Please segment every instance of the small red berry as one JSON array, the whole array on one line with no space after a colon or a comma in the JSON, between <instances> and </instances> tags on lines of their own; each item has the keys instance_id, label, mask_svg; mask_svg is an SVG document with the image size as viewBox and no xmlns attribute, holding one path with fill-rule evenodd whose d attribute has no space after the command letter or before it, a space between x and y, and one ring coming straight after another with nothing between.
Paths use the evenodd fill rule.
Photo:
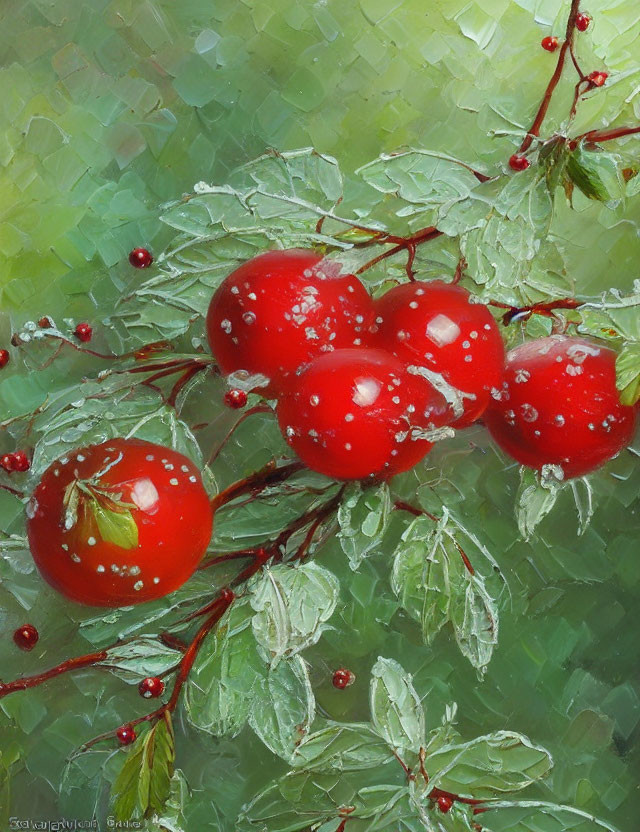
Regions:
<instances>
[{"instance_id":1,"label":"small red berry","mask_svg":"<svg viewBox=\"0 0 640 832\"><path fill-rule=\"evenodd\" d=\"M140 682L138 688L140 695L146 698L156 698L162 695L165 689L165 684L159 677L147 677Z\"/></svg>"},{"instance_id":2,"label":"small red berry","mask_svg":"<svg viewBox=\"0 0 640 832\"><path fill-rule=\"evenodd\" d=\"M238 409L242 408L246 405L248 397L247 393L243 390L235 388L229 390L225 393L223 398L225 405L233 409Z\"/></svg>"},{"instance_id":3,"label":"small red berry","mask_svg":"<svg viewBox=\"0 0 640 832\"><path fill-rule=\"evenodd\" d=\"M342 690L352 685L355 681L355 674L351 671L345 668L339 668L334 673L332 679L332 683L335 688Z\"/></svg>"},{"instance_id":4,"label":"small red berry","mask_svg":"<svg viewBox=\"0 0 640 832\"><path fill-rule=\"evenodd\" d=\"M92 337L93 332L92 328L89 324L85 323L79 323L75 329L75 335L81 342L86 343L90 341Z\"/></svg>"},{"instance_id":5,"label":"small red berry","mask_svg":"<svg viewBox=\"0 0 640 832\"><path fill-rule=\"evenodd\" d=\"M0 349L0 369L4 368L9 362L10 358L10 353L5 349Z\"/></svg>"},{"instance_id":6,"label":"small red berry","mask_svg":"<svg viewBox=\"0 0 640 832\"><path fill-rule=\"evenodd\" d=\"M126 724L119 727L116 731L117 738L121 745L129 745L133 743L137 737L134 727L130 724Z\"/></svg>"},{"instance_id":7,"label":"small red berry","mask_svg":"<svg viewBox=\"0 0 640 832\"><path fill-rule=\"evenodd\" d=\"M525 171L530 165L529 160L525 157L521 155L517 154L513 154L510 158L508 163L511 169L517 172Z\"/></svg>"},{"instance_id":8,"label":"small red berry","mask_svg":"<svg viewBox=\"0 0 640 832\"><path fill-rule=\"evenodd\" d=\"M586 13L582 12L577 15L576 20L576 27L578 31L582 32L586 31L589 27L592 20L591 16Z\"/></svg>"},{"instance_id":9,"label":"small red berry","mask_svg":"<svg viewBox=\"0 0 640 832\"><path fill-rule=\"evenodd\" d=\"M541 44L542 48L549 52L554 52L558 47L559 43L557 37L553 36L548 36L542 39Z\"/></svg>"},{"instance_id":10,"label":"small red berry","mask_svg":"<svg viewBox=\"0 0 640 832\"><path fill-rule=\"evenodd\" d=\"M444 813L448 813L451 809L454 803L454 799L447 795L440 795L436 800L439 810Z\"/></svg>"},{"instance_id":11,"label":"small red berry","mask_svg":"<svg viewBox=\"0 0 640 832\"><path fill-rule=\"evenodd\" d=\"M5 454L0 457L0 466L8 473L14 471L14 454Z\"/></svg>"},{"instance_id":12,"label":"small red berry","mask_svg":"<svg viewBox=\"0 0 640 832\"><path fill-rule=\"evenodd\" d=\"M590 82L591 86L599 87L603 87L608 77L608 73L601 71L594 71L587 76L587 80Z\"/></svg>"},{"instance_id":13,"label":"small red berry","mask_svg":"<svg viewBox=\"0 0 640 832\"><path fill-rule=\"evenodd\" d=\"M13 635L13 639L16 646L23 650L28 651L32 650L35 646L39 639L39 633L35 626L30 624L26 624L16 629Z\"/></svg>"},{"instance_id":14,"label":"small red berry","mask_svg":"<svg viewBox=\"0 0 640 832\"><path fill-rule=\"evenodd\" d=\"M148 268L153 262L153 257L147 249L143 248L135 248L130 253L128 258L131 265L135 268L141 269Z\"/></svg>"},{"instance_id":15,"label":"small red berry","mask_svg":"<svg viewBox=\"0 0 640 832\"><path fill-rule=\"evenodd\" d=\"M30 468L30 461L27 455L24 451L19 450L11 454L12 460L12 470L19 472L27 472Z\"/></svg>"},{"instance_id":16,"label":"small red berry","mask_svg":"<svg viewBox=\"0 0 640 832\"><path fill-rule=\"evenodd\" d=\"M43 328L48 328L52 326L52 322L50 318L48 316L44 316L39 319L38 324L39 327L45 329Z\"/></svg>"}]
</instances>

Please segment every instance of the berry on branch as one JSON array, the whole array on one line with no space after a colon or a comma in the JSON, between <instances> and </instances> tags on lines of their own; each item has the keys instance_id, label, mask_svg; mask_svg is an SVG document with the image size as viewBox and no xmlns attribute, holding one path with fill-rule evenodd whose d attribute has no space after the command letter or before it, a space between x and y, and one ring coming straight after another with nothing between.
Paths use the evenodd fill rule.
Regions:
<instances>
[{"instance_id":1,"label":"berry on branch","mask_svg":"<svg viewBox=\"0 0 640 832\"><path fill-rule=\"evenodd\" d=\"M247 404L248 396L244 390L235 388L229 390L225 393L223 398L225 405L233 409L241 409Z\"/></svg>"},{"instance_id":2,"label":"berry on branch","mask_svg":"<svg viewBox=\"0 0 640 832\"><path fill-rule=\"evenodd\" d=\"M140 440L117 438L69 453L52 464L44 473L27 506L27 530L32 555L43 577L66 597L88 605L111 607L140 603L164 596L180 587L194 572L209 543L212 529L212 509L197 468L189 459L171 449Z\"/></svg>"},{"instance_id":3,"label":"berry on branch","mask_svg":"<svg viewBox=\"0 0 640 832\"><path fill-rule=\"evenodd\" d=\"M364 342L373 319L373 304L365 288L355 276L342 273L340 264L310 250L291 249L284 251L269 251L246 262L226 278L213 296L207 315L207 330L210 347L223 373L241 370L262 374L270 380L269 386L259 388L259 392L275 396L300 367L322 353L341 348L357 346Z\"/></svg>"},{"instance_id":4,"label":"berry on branch","mask_svg":"<svg viewBox=\"0 0 640 832\"><path fill-rule=\"evenodd\" d=\"M542 39L541 44L543 49L549 52L554 52L557 50L559 43L558 38L554 36L547 36Z\"/></svg>"},{"instance_id":5,"label":"berry on branch","mask_svg":"<svg viewBox=\"0 0 640 832\"><path fill-rule=\"evenodd\" d=\"M517 172L521 172L529 168L530 164L529 160L525 157L521 155L517 154L513 154L509 159L508 164L511 169Z\"/></svg>"},{"instance_id":6,"label":"berry on branch","mask_svg":"<svg viewBox=\"0 0 640 832\"><path fill-rule=\"evenodd\" d=\"M501 383L505 350L498 327L487 306L479 302L463 287L437 280L426 282L405 283L392 289L376 301L376 322L378 330L375 336L376 346L391 351L405 363L424 367L428 370L442 375L446 383L461 393L462 414L455 420L452 414L451 421L452 427L466 427L481 416L490 401L490 390Z\"/></svg>"},{"instance_id":7,"label":"berry on branch","mask_svg":"<svg viewBox=\"0 0 640 832\"><path fill-rule=\"evenodd\" d=\"M11 470L22 473L28 471L30 468L31 463L27 455L24 451L20 450L12 453L12 468Z\"/></svg>"},{"instance_id":8,"label":"berry on branch","mask_svg":"<svg viewBox=\"0 0 640 832\"><path fill-rule=\"evenodd\" d=\"M355 674L351 671L345 668L340 668L335 670L332 677L332 684L337 689L342 690L352 685L355 681Z\"/></svg>"},{"instance_id":9,"label":"berry on branch","mask_svg":"<svg viewBox=\"0 0 640 832\"><path fill-rule=\"evenodd\" d=\"M31 624L24 624L13 632L13 641L21 650L28 651L32 650L35 646L39 639L39 633L35 626Z\"/></svg>"},{"instance_id":10,"label":"berry on branch","mask_svg":"<svg viewBox=\"0 0 640 832\"><path fill-rule=\"evenodd\" d=\"M585 32L589 27L591 23L592 19L590 15L581 11L576 18L576 28L581 32Z\"/></svg>"},{"instance_id":11,"label":"berry on branch","mask_svg":"<svg viewBox=\"0 0 640 832\"><path fill-rule=\"evenodd\" d=\"M119 727L116 731L116 736L120 744L124 746L132 744L136 739L137 735L133 726L129 724L126 724Z\"/></svg>"},{"instance_id":12,"label":"berry on branch","mask_svg":"<svg viewBox=\"0 0 640 832\"><path fill-rule=\"evenodd\" d=\"M453 806L454 802L453 798L448 795L439 795L436 800L437 805L440 811L445 814L449 812Z\"/></svg>"},{"instance_id":13,"label":"berry on branch","mask_svg":"<svg viewBox=\"0 0 640 832\"><path fill-rule=\"evenodd\" d=\"M5 349L0 349L0 369L4 368L8 364L10 360L10 353Z\"/></svg>"},{"instance_id":14,"label":"berry on branch","mask_svg":"<svg viewBox=\"0 0 640 832\"><path fill-rule=\"evenodd\" d=\"M601 71L594 71L588 75L587 79L592 87L603 87L608 77L608 73Z\"/></svg>"},{"instance_id":15,"label":"berry on branch","mask_svg":"<svg viewBox=\"0 0 640 832\"><path fill-rule=\"evenodd\" d=\"M84 343L86 343L90 341L92 337L93 331L91 326L87 323L79 323L76 327L74 333L78 340Z\"/></svg>"},{"instance_id":16,"label":"berry on branch","mask_svg":"<svg viewBox=\"0 0 640 832\"><path fill-rule=\"evenodd\" d=\"M631 441L635 426L635 409L621 404L616 386L615 352L581 338L557 335L527 342L507 353L504 385L494 391L494 400L483 417L491 435L500 447L521 464L539 470L545 465L560 466L565 478L580 476L593 470L620 452Z\"/></svg>"},{"instance_id":17,"label":"berry on branch","mask_svg":"<svg viewBox=\"0 0 640 832\"><path fill-rule=\"evenodd\" d=\"M147 249L140 247L132 250L129 254L128 258L130 263L134 268L141 269L148 268L153 262L153 256Z\"/></svg>"},{"instance_id":18,"label":"berry on branch","mask_svg":"<svg viewBox=\"0 0 640 832\"><path fill-rule=\"evenodd\" d=\"M372 475L387 478L413 467L433 446L424 437L424 431L445 425L450 417L445 399L425 379L410 373L397 357L378 349L344 349L323 355L312 362L300 373L295 386L279 399L277 411L280 428L287 441L303 462L313 470L338 479L359 479Z\"/></svg>"},{"instance_id":19,"label":"berry on branch","mask_svg":"<svg viewBox=\"0 0 640 832\"><path fill-rule=\"evenodd\" d=\"M140 695L146 698L156 698L162 695L165 689L165 684L159 677L147 677L140 682L138 688Z\"/></svg>"}]
</instances>

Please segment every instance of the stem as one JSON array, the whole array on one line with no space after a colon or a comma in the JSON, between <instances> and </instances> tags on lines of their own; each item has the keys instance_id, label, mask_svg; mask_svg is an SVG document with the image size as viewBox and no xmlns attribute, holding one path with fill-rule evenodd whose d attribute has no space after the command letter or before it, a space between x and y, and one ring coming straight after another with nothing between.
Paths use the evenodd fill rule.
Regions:
<instances>
[{"instance_id":1,"label":"stem","mask_svg":"<svg viewBox=\"0 0 640 832\"><path fill-rule=\"evenodd\" d=\"M7 683L0 682L0 698L1 698L14 692L35 687L49 680L65 673L73 671L94 665L104 660L108 657L108 650L103 650L69 659L44 672L30 676L23 677Z\"/></svg>"},{"instance_id":2,"label":"stem","mask_svg":"<svg viewBox=\"0 0 640 832\"><path fill-rule=\"evenodd\" d=\"M613 140L626 136L640 133L640 125L633 127L622 127L589 131L569 141L569 147L573 150L582 141L597 143Z\"/></svg>"},{"instance_id":3,"label":"stem","mask_svg":"<svg viewBox=\"0 0 640 832\"><path fill-rule=\"evenodd\" d=\"M178 395L185 386L193 377L206 368L206 365L202 364L198 364L187 369L173 386L167 399L167 404L170 406L175 408Z\"/></svg>"},{"instance_id":4,"label":"stem","mask_svg":"<svg viewBox=\"0 0 640 832\"><path fill-rule=\"evenodd\" d=\"M271 407L265 404L259 404L244 412L233 425L216 448L214 448L207 462L207 466L211 466L215 461L226 444L237 429L246 419L253 415L260 413L269 413L273 412Z\"/></svg>"},{"instance_id":5,"label":"stem","mask_svg":"<svg viewBox=\"0 0 640 832\"><path fill-rule=\"evenodd\" d=\"M24 492L21 491L9 486L4 484L0 484L0 489L7 491L12 494L20 498L24 498L25 496Z\"/></svg>"},{"instance_id":6,"label":"stem","mask_svg":"<svg viewBox=\"0 0 640 832\"><path fill-rule=\"evenodd\" d=\"M220 508L243 494L248 493L258 494L267 487L284 481L296 473L304 469L304 465L300 462L293 462L278 468L276 461L271 461L259 471L233 484L214 497L211 502L214 513Z\"/></svg>"},{"instance_id":7,"label":"stem","mask_svg":"<svg viewBox=\"0 0 640 832\"><path fill-rule=\"evenodd\" d=\"M356 275L360 274L371 268L378 263L404 250L409 251L409 259L407 265L407 273L410 280L413 280L412 270L412 266L415 255L415 248L421 244L444 234L432 225L423 229L405 238L391 236L387 235L384 239L375 242L394 242L398 241L394 247L384 252L366 263L354 272Z\"/></svg>"},{"instance_id":8,"label":"stem","mask_svg":"<svg viewBox=\"0 0 640 832\"><path fill-rule=\"evenodd\" d=\"M502 323L506 326L516 319L522 318L527 321L533 314L539 314L548 317L555 317L554 312L555 309L564 309L573 310L578 308L583 305L583 302L574 298L564 298L564 299L535 303L527 306L519 307L515 307L499 301L488 301L488 305L498 308L508 310L502 317Z\"/></svg>"},{"instance_id":9,"label":"stem","mask_svg":"<svg viewBox=\"0 0 640 832\"><path fill-rule=\"evenodd\" d=\"M555 70L548 84L531 127L520 146L517 154L522 154L528 150L535 138L539 137L541 128L548 111L553 95L562 75L567 53L573 48L576 18L579 10L580 0L572 0L571 7L567 23L565 39L560 50Z\"/></svg>"}]
</instances>

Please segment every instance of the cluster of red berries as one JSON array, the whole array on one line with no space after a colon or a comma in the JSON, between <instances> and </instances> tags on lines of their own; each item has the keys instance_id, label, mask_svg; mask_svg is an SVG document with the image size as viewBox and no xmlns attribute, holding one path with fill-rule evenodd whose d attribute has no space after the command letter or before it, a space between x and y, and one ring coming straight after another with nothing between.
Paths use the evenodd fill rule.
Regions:
<instances>
[{"instance_id":1,"label":"cluster of red berries","mask_svg":"<svg viewBox=\"0 0 640 832\"><path fill-rule=\"evenodd\" d=\"M0 457L0 468L1 468L8 473L18 472L20 473L28 471L30 467L30 461L26 453L21 450L19 450L12 453L5 454Z\"/></svg>"},{"instance_id":2,"label":"cluster of red berries","mask_svg":"<svg viewBox=\"0 0 640 832\"><path fill-rule=\"evenodd\" d=\"M410 282L393 288L375 302L355 275L342 273L340 264L309 250L270 251L253 258L228 276L214 294L207 315L208 338L214 356L224 374L244 373L255 391L277 400L277 417L285 439L308 468L338 479L387 478L413 467L431 449L434 438L449 433L441 428L465 428L482 417L497 443L520 463L539 469L546 464L560 467L565 478L582 475L618 453L631 439L635 424L635 409L621 405L615 383L615 352L576 337L554 336L528 342L505 355L501 335L489 308L462 287L439 280ZM237 408L247 401L245 391L233 390L226 394L226 403Z\"/></svg>"}]
</instances>

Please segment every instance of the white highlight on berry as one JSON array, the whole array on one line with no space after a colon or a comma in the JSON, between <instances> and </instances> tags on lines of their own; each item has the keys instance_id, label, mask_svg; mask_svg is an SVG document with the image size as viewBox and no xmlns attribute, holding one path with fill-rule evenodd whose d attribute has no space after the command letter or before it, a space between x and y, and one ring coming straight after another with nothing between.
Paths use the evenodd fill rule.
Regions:
<instances>
[{"instance_id":1,"label":"white highlight on berry","mask_svg":"<svg viewBox=\"0 0 640 832\"><path fill-rule=\"evenodd\" d=\"M440 347L453 343L460 335L460 329L457 324L444 314L437 314L428 324L426 330L426 336Z\"/></svg>"},{"instance_id":2,"label":"white highlight on berry","mask_svg":"<svg viewBox=\"0 0 640 832\"><path fill-rule=\"evenodd\" d=\"M148 478L143 478L136 481L131 492L131 498L134 503L139 509L148 513L158 506L159 498L159 494L153 482Z\"/></svg>"},{"instance_id":3,"label":"white highlight on berry","mask_svg":"<svg viewBox=\"0 0 640 832\"><path fill-rule=\"evenodd\" d=\"M352 397L352 401L357 405L361 407L365 407L373 405L378 398L382 389L382 384L376 379L368 377L360 377L355 379L355 391Z\"/></svg>"}]
</instances>

